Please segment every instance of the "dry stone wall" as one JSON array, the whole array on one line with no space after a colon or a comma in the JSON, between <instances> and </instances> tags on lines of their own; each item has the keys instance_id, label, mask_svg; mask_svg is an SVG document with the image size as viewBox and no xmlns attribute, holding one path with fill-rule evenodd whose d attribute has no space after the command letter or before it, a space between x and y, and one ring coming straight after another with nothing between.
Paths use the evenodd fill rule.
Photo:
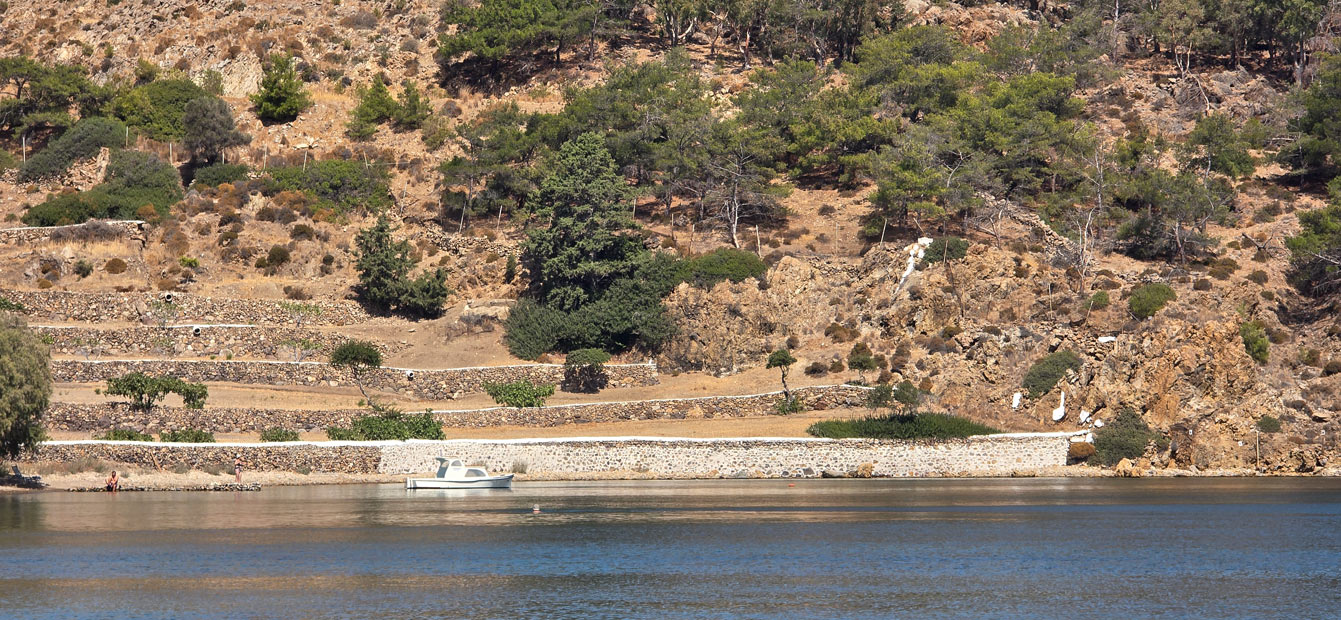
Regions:
<instances>
[{"instance_id":1,"label":"dry stone wall","mask_svg":"<svg viewBox=\"0 0 1341 620\"><path fill-rule=\"evenodd\" d=\"M69 441L48 442L22 458L31 461L72 461L90 458L160 469L228 467L239 454L249 470L405 474L434 471L437 457L459 458L469 463L480 463L492 471L505 472L524 464L529 475L557 478L599 475L656 478L773 478L816 477L827 474L887 477L1005 476L1063 466L1071 439L1068 432L987 436L938 441L783 439L718 439L578 438L554 440L467 440L387 442L301 442L277 444L161 444L141 442Z\"/></svg>"},{"instance_id":2,"label":"dry stone wall","mask_svg":"<svg viewBox=\"0 0 1341 620\"><path fill-rule=\"evenodd\" d=\"M233 361L221 360L53 360L51 364L53 381L68 383L96 383L130 372L175 376L191 382L216 382L264 385L338 386L355 385L348 371L320 362ZM463 393L480 392L485 382L508 382L526 379L534 382L559 383L563 376L563 366L555 364L522 365L441 369L409 369L383 368L365 372L362 381L366 388L403 394L430 400L445 400ZM655 385L658 381L655 363L639 364L606 364L611 386Z\"/></svg>"},{"instance_id":3,"label":"dry stone wall","mask_svg":"<svg viewBox=\"0 0 1341 620\"><path fill-rule=\"evenodd\" d=\"M21 227L0 229L0 245L25 245L66 238L79 241L83 232L96 229L96 233L100 238L110 234L121 237L143 238L144 222L139 220L120 220L118 221L104 221L63 226L41 227Z\"/></svg>"},{"instance_id":4,"label":"dry stone wall","mask_svg":"<svg viewBox=\"0 0 1341 620\"><path fill-rule=\"evenodd\" d=\"M445 426L462 427L487 427L508 425L546 427L574 424L631 420L721 418L731 418L771 414L782 397L781 391L767 394L574 404L522 409L506 407L456 411L436 411L435 415ZM867 388L846 385L805 387L792 390L792 395L802 401L808 409L827 409L859 406L864 400Z\"/></svg>"},{"instance_id":5,"label":"dry stone wall","mask_svg":"<svg viewBox=\"0 0 1341 620\"><path fill-rule=\"evenodd\" d=\"M515 464L525 464L528 473L551 475L634 472L660 478L755 478L818 477L825 472L846 475L863 470L865 464L873 476L886 477L965 476L973 475L998 476L1065 465L1070 439L1067 433L970 437L965 439L930 441L789 439L653 439L643 438L413 442L384 447L379 473L408 473L433 471L437 457L459 458L469 463L481 463L491 471L510 471Z\"/></svg>"},{"instance_id":6,"label":"dry stone wall","mask_svg":"<svg viewBox=\"0 0 1341 620\"><path fill-rule=\"evenodd\" d=\"M169 470L181 468L202 469L223 467L232 469L236 455L242 458L245 470L272 471L358 473L376 473L380 465L382 446L372 442L336 442L296 444L159 444L144 442L100 441L62 441L42 443L35 452L25 455L25 460L65 462L92 459Z\"/></svg>"},{"instance_id":7,"label":"dry stone wall","mask_svg":"<svg viewBox=\"0 0 1341 620\"><path fill-rule=\"evenodd\" d=\"M92 358L107 357L174 356L201 357L292 358L292 349L282 343L305 339L315 344L320 352L328 352L347 338L337 333L294 327L242 325L174 325L169 327L143 326L113 329L72 326L33 326L39 334L51 337L53 354ZM398 342L378 341L378 348L385 353L393 353L407 347Z\"/></svg>"},{"instance_id":8,"label":"dry stone wall","mask_svg":"<svg viewBox=\"0 0 1341 620\"><path fill-rule=\"evenodd\" d=\"M47 290L39 291L0 290L0 296L26 306L31 312L29 320L35 322L83 322L94 323L106 321L140 322L151 316L151 310L156 302L170 301L176 310L176 320L218 324L258 324L283 325L293 323L292 318L278 300L240 299L215 298L184 293L92 293ZM349 300L313 301L301 302L321 308L321 313L306 320L309 325L348 325L365 323L373 319L358 303Z\"/></svg>"},{"instance_id":9,"label":"dry stone wall","mask_svg":"<svg viewBox=\"0 0 1341 620\"><path fill-rule=\"evenodd\" d=\"M61 431L98 432L118 428L126 428L144 432L156 432L166 429L194 428L218 432L255 432L274 427L305 431L321 430L333 425L347 426L355 417L368 414L364 409L297 410L240 408L189 409L173 407L157 407L147 412L135 410L122 403L86 404L53 403L43 420L48 428ZM435 417L445 425L456 427L487 427L505 425L547 427L587 423L632 420L745 417L771 414L782 393L756 395L594 403L521 409L501 407L471 410L435 411ZM863 401L865 388L840 385L799 388L792 392L812 410L856 406Z\"/></svg>"}]
</instances>

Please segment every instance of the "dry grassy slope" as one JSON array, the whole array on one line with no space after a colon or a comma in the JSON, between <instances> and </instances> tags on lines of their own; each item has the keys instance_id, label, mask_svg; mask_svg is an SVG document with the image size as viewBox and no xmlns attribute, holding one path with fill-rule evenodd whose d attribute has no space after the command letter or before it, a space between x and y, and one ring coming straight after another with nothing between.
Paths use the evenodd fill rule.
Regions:
<instances>
[{"instance_id":1,"label":"dry grassy slope","mask_svg":"<svg viewBox=\"0 0 1341 620\"><path fill-rule=\"evenodd\" d=\"M1033 231L1010 222L1002 249L980 233L970 234L979 245L958 273L965 303L962 318L942 266L918 273L902 290L893 289L903 260L895 254L915 233L893 233L889 252L864 250L855 237L867 190L797 189L785 202L793 215L784 229L743 236L744 247L785 256L763 284L722 285L708 292L682 287L669 301L685 329L661 361L669 368L690 371L656 389L605 395L613 399L771 390L773 376L756 368L763 353L796 336L801 367L845 356L852 342L836 342L823 332L832 321L848 324L879 353L901 360L898 375L931 386L935 404L1014 430L1056 428L1049 419L1058 391L1013 411L1008 404L1028 366L1052 348L1093 341L1099 335L1124 335L1121 343L1086 356L1086 367L1067 384L1070 403L1109 418L1122 405L1147 407L1152 424L1193 428L1194 449L1180 452L1181 465L1230 466L1250 463L1250 424L1264 413L1283 418L1287 433L1266 439L1269 465L1287 469L1322 452L1336 453L1336 380L1298 362L1302 350L1319 349L1319 360L1341 359L1341 350L1319 324L1281 324L1281 307L1301 305L1284 281L1287 255L1281 242L1298 226L1292 211L1319 206L1317 197L1290 194L1266 181L1275 171L1265 167L1243 187L1238 226L1213 230L1240 269L1207 291L1194 291L1193 282L1205 278L1109 254L1096 265L1118 283L1112 308L1086 314L1079 309L1092 290L1077 288L1040 246L1012 251L1011 242L1035 243ZM197 76L211 68L224 74L225 96L255 140L242 159L256 166L267 156L295 161L348 147L342 129L355 100L336 86L339 74L363 84L378 72L424 84L435 109L451 101L466 120L494 101L514 101L527 110L558 110L562 86L599 81L605 67L573 58L499 94L436 87L432 55L436 2L412 0L404 13L389 15L390 2L247 1L241 10L230 10L231 1L127 3L11 1L0 38L0 53L26 52L42 58L94 64L96 80L129 73L139 57ZM193 292L233 297L282 298L288 285L319 297L344 297L354 280L347 248L363 220L314 224L321 238L290 243L287 226L253 219L265 200L236 201L246 221L243 244L263 252L272 244L291 244L295 261L270 274L220 252L217 210L176 209L173 222L152 231L146 248L135 242L55 243L0 248L0 281L18 288L38 287L43 259L60 266L61 278L46 276L56 288L91 291L177 286ZM468 299L509 297L517 291L501 282L502 262L481 254L448 257L423 243L425 264L445 260L457 280L452 310L444 319L415 325L389 318L349 332L410 342L391 363L420 367L508 362L497 332L462 335L457 316ZM1170 79L1175 72L1159 59L1126 61L1116 82L1085 94L1088 117L1115 138L1139 122L1176 138L1205 110L1205 99ZM316 105L291 125L261 126L244 99L260 80L260 53L286 48L327 73L312 89ZM416 134L381 131L371 144L394 163L395 214L407 220L402 232L418 240L437 208L434 166L453 151L427 152ZM969 43L980 44L1003 26L1026 20L1018 9L991 4L968 8L908 0L915 22L951 24ZM1213 108L1246 120L1280 95L1268 80L1247 73L1207 69L1199 77ZM1151 322L1134 323L1124 310L1123 293L1142 279L1169 279L1180 298ZM1236 328L1245 317L1261 320L1282 336L1265 368L1246 360ZM689 49L722 100L746 85L732 58L707 59L705 45ZM645 219L645 226L687 251L704 251L725 242L717 231L674 229L659 219ZM218 395L270 403L343 401L347 394L293 394L256 388L223 388ZM0 217L16 214L62 184L22 188L0 179ZM126 260L129 271L80 279L70 273L80 258ZM612 52L619 59L657 58L662 50L639 42ZM178 256L198 257L203 267L189 278L175 266ZM1254 210L1279 202L1283 209L1272 221L1252 221ZM492 231L484 220L471 232L516 239L516 231ZM795 380L819 384L851 377L846 373ZM336 258L334 268L324 276L317 265L327 252ZM1265 256L1238 237L1245 233L1267 246ZM61 394L75 401L90 395L73 385ZM1245 279L1258 268L1268 275L1265 286ZM369 28L359 12L384 12ZM99 50L107 43L115 50L105 67ZM168 145L140 144L167 156ZM949 325L964 331L947 340ZM1060 427L1072 428L1074 413Z\"/></svg>"}]
</instances>

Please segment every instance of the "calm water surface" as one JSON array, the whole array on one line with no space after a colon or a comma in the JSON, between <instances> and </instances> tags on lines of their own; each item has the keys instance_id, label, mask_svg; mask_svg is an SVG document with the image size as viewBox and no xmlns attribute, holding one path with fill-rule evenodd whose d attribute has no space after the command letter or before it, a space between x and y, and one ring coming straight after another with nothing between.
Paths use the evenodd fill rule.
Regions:
<instances>
[{"instance_id":1,"label":"calm water surface","mask_svg":"<svg viewBox=\"0 0 1341 620\"><path fill-rule=\"evenodd\" d=\"M0 497L0 616L22 618L118 618L277 617L300 618L549 618L1132 617L1341 617L1341 480L1310 479L1004 480L847 480L765 481L518 483L513 491L406 491L398 485L275 487L256 493L43 493Z\"/></svg>"}]
</instances>

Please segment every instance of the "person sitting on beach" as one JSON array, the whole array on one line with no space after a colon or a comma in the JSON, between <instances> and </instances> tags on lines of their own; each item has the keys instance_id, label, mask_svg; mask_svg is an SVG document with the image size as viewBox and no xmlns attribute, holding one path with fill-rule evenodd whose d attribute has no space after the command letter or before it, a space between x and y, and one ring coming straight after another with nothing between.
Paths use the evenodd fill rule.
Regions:
<instances>
[{"instance_id":1,"label":"person sitting on beach","mask_svg":"<svg viewBox=\"0 0 1341 620\"><path fill-rule=\"evenodd\" d=\"M106 480L106 490L113 492L119 490L119 478L117 473L114 469Z\"/></svg>"}]
</instances>

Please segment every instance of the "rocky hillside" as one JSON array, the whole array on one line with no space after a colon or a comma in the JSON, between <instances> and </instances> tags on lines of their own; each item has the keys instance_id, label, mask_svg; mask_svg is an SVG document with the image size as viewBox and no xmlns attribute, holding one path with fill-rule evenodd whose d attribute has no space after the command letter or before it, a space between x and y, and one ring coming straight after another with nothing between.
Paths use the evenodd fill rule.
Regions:
<instances>
[{"instance_id":1,"label":"rocky hillside","mask_svg":"<svg viewBox=\"0 0 1341 620\"><path fill-rule=\"evenodd\" d=\"M1012 430L1080 430L1133 409L1164 436L1145 455L1156 464L1198 469L1258 466L1276 472L1317 470L1338 456L1341 333L1328 298L1289 283L1299 266L1286 241L1301 232L1299 214L1325 209L1328 174L1283 157L1299 139L1303 88L1269 36L1219 49L1190 49L1081 3L1034 2L872 4L868 37L948 31L953 41L926 34L880 47L753 47L749 28L708 10L681 18L641 5L618 16L596 14L599 31L486 63L482 38L460 43L475 23L427 0L137 2L9 0L1 3L0 58L18 56L81 67L98 91L70 105L73 123L103 97L111 114L129 124L124 144L104 146L57 175L22 180L17 161L0 175L0 216L14 228L37 204L109 184L109 162L120 148L150 152L187 172L200 167L180 140L137 128L114 101L134 84L181 78L205 85L227 103L247 141L224 151L223 161L247 166L243 178L212 186L193 185L131 235L89 224L0 243L0 283L14 291L187 293L237 299L358 300L357 234L383 215L409 243L416 275L443 268L450 291L441 319L381 313L375 321L388 331L421 330L395 353L408 363L432 358L458 338L472 338L471 360L512 361L501 327L514 300L532 297L540 279L520 246L529 231L547 227L541 179L555 168L564 122L604 133L581 109L622 110L615 95L643 88L661 68L676 75L628 107L641 122L609 129L612 154L634 197L628 202L642 248L687 259L729 246L759 255L768 267L762 276L704 286L682 281L662 301L676 332L659 345L626 347L619 359L656 358L664 372L729 376L762 366L769 352L786 347L800 360L794 369L817 381L911 382L925 392L929 405ZM782 75L815 87L796 118L758 122L783 136L752 134L734 145L788 141L749 172L761 216L722 215L723 191L731 148L688 142L680 155L708 180L681 174L664 151L643 157L638 145L671 143L680 129L639 132L680 111L730 128L801 103ZM384 180L351 208L332 208L320 190L266 186L275 169L302 169L330 159L355 162ZM386 120L364 140L348 129L374 79L397 95L407 80L421 90L429 115L413 130ZM251 101L274 54L291 55L311 103L290 122L263 121ZM477 152L501 144L509 126L536 141L488 170L501 189L486 207L472 201L494 189L438 167L459 157L483 168ZM11 121L0 136L4 162L23 159L57 142L65 124L22 131ZM1030 371L1053 354L1075 354L1051 384L1030 383ZM1164 227L1151 251L1130 230L1152 212ZM881 83L881 58L928 72ZM1029 80L1043 74L1068 82L1057 102ZM874 354L877 368L860 372L847 366L858 344ZM1221 153L1244 151L1248 169L1220 168ZM1227 122L1234 144L1218 141L1208 118ZM502 105L514 105L520 120L495 123ZM1200 200L1215 205L1186 217L1173 213ZM1259 435L1259 421L1277 419L1281 430ZM703 94L675 100L688 80ZM1320 57L1298 58L1298 66L1319 67ZM24 93L6 81L0 97Z\"/></svg>"}]
</instances>

